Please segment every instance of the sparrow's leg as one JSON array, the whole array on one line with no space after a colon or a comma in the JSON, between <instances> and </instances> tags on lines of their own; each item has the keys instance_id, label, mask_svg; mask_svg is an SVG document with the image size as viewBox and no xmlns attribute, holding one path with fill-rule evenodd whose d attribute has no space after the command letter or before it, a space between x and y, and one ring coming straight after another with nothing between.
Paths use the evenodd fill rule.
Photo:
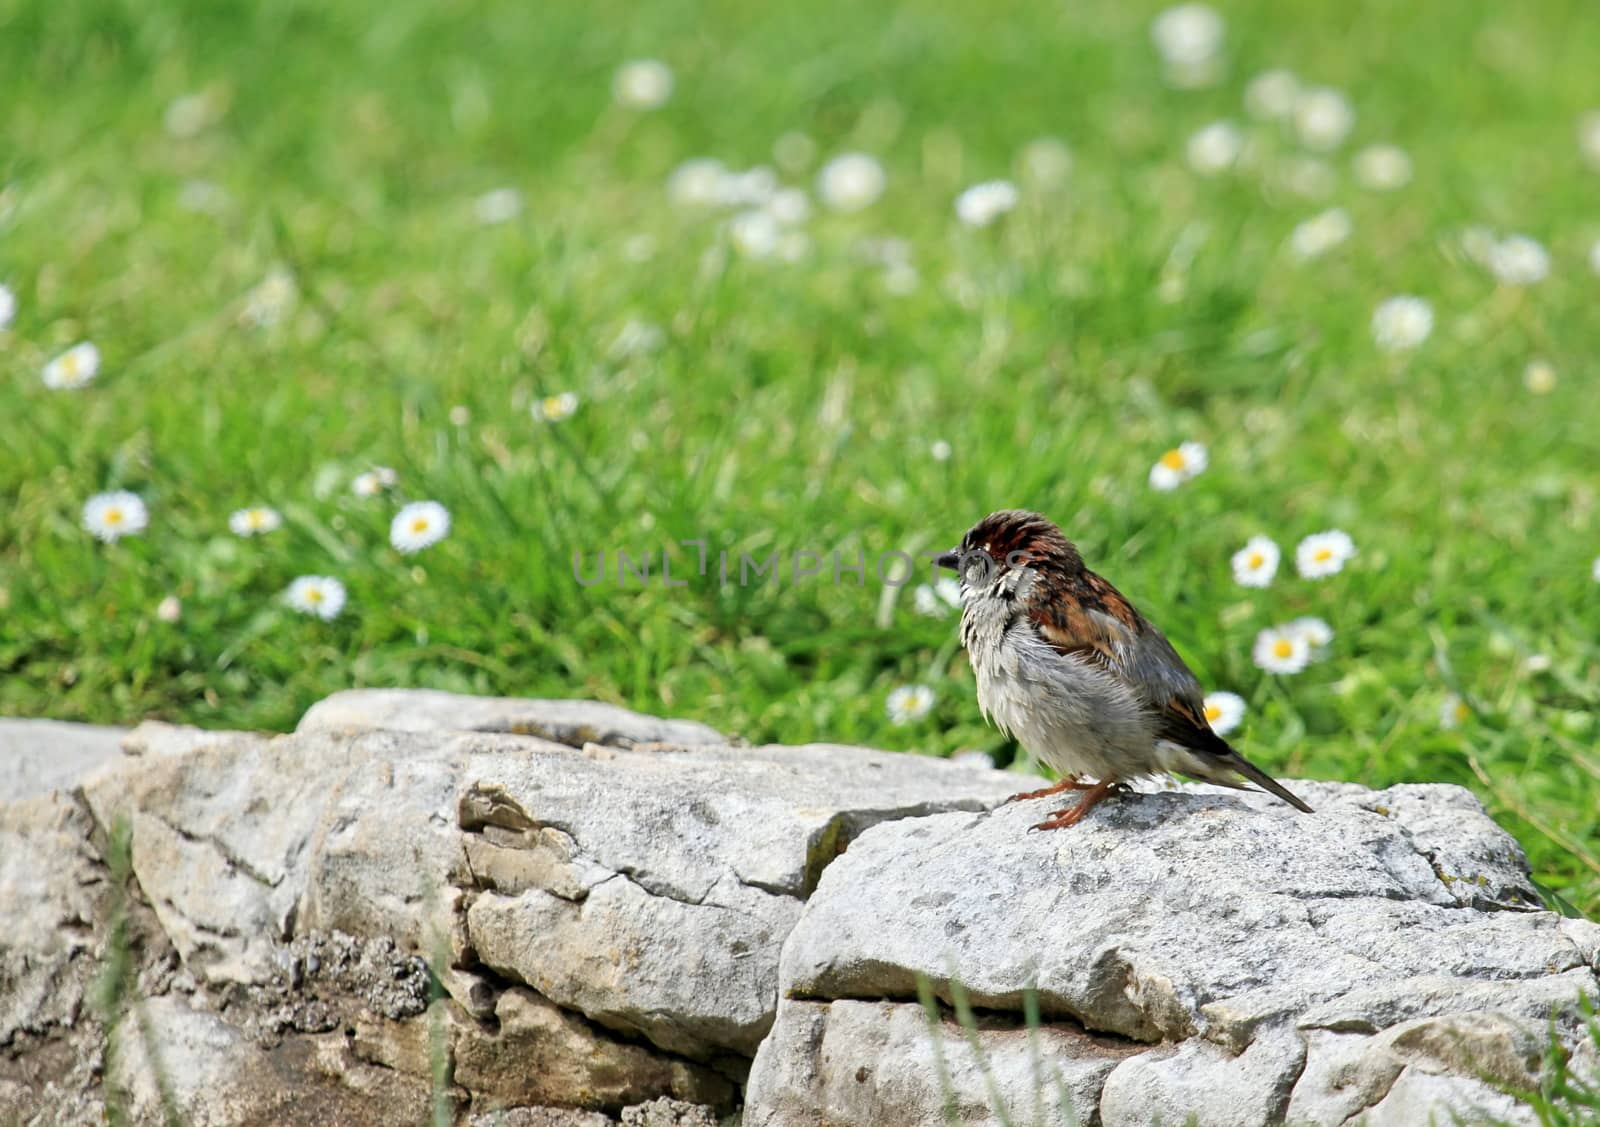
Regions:
<instances>
[{"instance_id":1,"label":"sparrow's leg","mask_svg":"<svg viewBox=\"0 0 1600 1127\"><path fill-rule=\"evenodd\" d=\"M1080 783L1074 775L1066 775L1059 782L1049 787L1037 790L1015 794L1006 799L1001 805L1009 804L1014 802L1045 797L1060 793L1065 790L1087 790L1091 789L1092 784Z\"/></svg>"},{"instance_id":2,"label":"sparrow's leg","mask_svg":"<svg viewBox=\"0 0 1600 1127\"><path fill-rule=\"evenodd\" d=\"M1091 808L1119 788L1119 784L1113 777L1082 788L1086 792L1077 804L1052 813L1049 819L1030 827L1034 830L1062 829L1075 825L1086 815Z\"/></svg>"}]
</instances>

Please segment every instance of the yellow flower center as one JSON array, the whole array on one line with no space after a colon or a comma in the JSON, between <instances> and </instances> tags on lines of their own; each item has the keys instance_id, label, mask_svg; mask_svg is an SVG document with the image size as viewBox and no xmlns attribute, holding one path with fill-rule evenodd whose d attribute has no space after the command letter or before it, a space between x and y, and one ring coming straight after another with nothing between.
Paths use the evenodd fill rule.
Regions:
<instances>
[{"instance_id":1,"label":"yellow flower center","mask_svg":"<svg viewBox=\"0 0 1600 1127\"><path fill-rule=\"evenodd\" d=\"M320 587L313 587L308 590L306 596L309 603L316 604L321 603L324 599L324 593Z\"/></svg>"},{"instance_id":2,"label":"yellow flower center","mask_svg":"<svg viewBox=\"0 0 1600 1127\"><path fill-rule=\"evenodd\" d=\"M1272 643L1272 652L1275 657L1282 659L1287 659L1293 656L1294 650L1293 644L1289 639L1281 638Z\"/></svg>"},{"instance_id":3,"label":"yellow flower center","mask_svg":"<svg viewBox=\"0 0 1600 1127\"><path fill-rule=\"evenodd\" d=\"M1179 449L1172 449L1163 454L1160 459L1160 463L1170 469L1181 471L1187 466L1184 456Z\"/></svg>"},{"instance_id":4,"label":"yellow flower center","mask_svg":"<svg viewBox=\"0 0 1600 1127\"><path fill-rule=\"evenodd\" d=\"M1314 561L1319 562L1326 562L1332 558L1334 554L1332 548L1323 546L1316 549L1313 554Z\"/></svg>"},{"instance_id":5,"label":"yellow flower center","mask_svg":"<svg viewBox=\"0 0 1600 1127\"><path fill-rule=\"evenodd\" d=\"M116 508L111 508L106 511L104 518L106 524L111 525L119 525L123 520L123 514L121 510Z\"/></svg>"},{"instance_id":6,"label":"yellow flower center","mask_svg":"<svg viewBox=\"0 0 1600 1127\"><path fill-rule=\"evenodd\" d=\"M264 513L260 510L251 510L247 515L247 524L253 529L259 529L264 525L265 521Z\"/></svg>"},{"instance_id":7,"label":"yellow flower center","mask_svg":"<svg viewBox=\"0 0 1600 1127\"><path fill-rule=\"evenodd\" d=\"M1213 704L1209 704L1204 707L1204 717L1208 723L1213 722L1220 718L1222 712L1221 708Z\"/></svg>"},{"instance_id":8,"label":"yellow flower center","mask_svg":"<svg viewBox=\"0 0 1600 1127\"><path fill-rule=\"evenodd\" d=\"M61 364L63 374L69 378L76 377L78 373L80 364L78 354L69 352L62 357Z\"/></svg>"},{"instance_id":9,"label":"yellow flower center","mask_svg":"<svg viewBox=\"0 0 1600 1127\"><path fill-rule=\"evenodd\" d=\"M1471 714L1471 709L1464 701L1458 701L1455 706L1454 710L1454 714L1457 721L1464 721L1470 718Z\"/></svg>"},{"instance_id":10,"label":"yellow flower center","mask_svg":"<svg viewBox=\"0 0 1600 1127\"><path fill-rule=\"evenodd\" d=\"M1263 554L1259 552L1253 552L1248 556L1247 561L1249 568L1253 570L1261 568L1265 562L1265 558Z\"/></svg>"},{"instance_id":11,"label":"yellow flower center","mask_svg":"<svg viewBox=\"0 0 1600 1127\"><path fill-rule=\"evenodd\" d=\"M429 524L428 518L423 517L416 517L411 524L411 531L416 534L420 534L428 530Z\"/></svg>"}]
</instances>

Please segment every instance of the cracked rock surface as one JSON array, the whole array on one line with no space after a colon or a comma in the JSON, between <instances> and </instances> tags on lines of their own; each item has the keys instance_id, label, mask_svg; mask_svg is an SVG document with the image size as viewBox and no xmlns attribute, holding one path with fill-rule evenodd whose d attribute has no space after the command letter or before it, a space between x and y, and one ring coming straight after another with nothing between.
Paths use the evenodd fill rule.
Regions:
<instances>
[{"instance_id":1,"label":"cracked rock surface","mask_svg":"<svg viewBox=\"0 0 1600 1127\"><path fill-rule=\"evenodd\" d=\"M0 946L0 1120L97 1121L110 1101L135 1116L159 1116L162 1092L188 1122L329 1122L281 1093L297 1069L341 1123L423 1121L432 1091L462 1120L513 1108L530 1122L590 1113L642 1123L696 1123L737 1107L750 1058L774 1019L780 946L826 866L863 830L882 821L954 810L980 811L1010 793L1016 776L847 746L735 747L705 726L657 719L590 702L494 701L438 693L343 693L311 709L297 734L277 736L146 725L127 735L116 759L93 758L56 788L0 805L0 912L15 921ZM127 903L133 998L111 1040L88 996L106 961L112 902ZM126 827L132 876L116 897L105 846L115 827Z\"/></svg>"},{"instance_id":2,"label":"cracked rock surface","mask_svg":"<svg viewBox=\"0 0 1600 1127\"><path fill-rule=\"evenodd\" d=\"M1028 833L1043 804L997 805L1033 779L919 757L830 745L741 747L707 728L586 702L489 700L428 692L360 690L324 700L286 737L142 725L108 753L106 731L0 721L0 745L51 769L1 774L0 853L0 1122L88 1124L119 1110L134 1122L160 1121L165 1104L189 1123L463 1123L575 1127L687 1125L908 1125L960 1121L1109 1124L1404 1123L1528 1115L1497 1088L1537 1084L1550 1025L1581 1055L1578 992L1597 993L1600 927L1541 911L1518 846L1459 787L1296 784L1319 813L1303 817L1264 797L1193 786L1111 800L1069 832ZM56 738L79 750L52 760Z\"/></svg>"},{"instance_id":3,"label":"cracked rock surface","mask_svg":"<svg viewBox=\"0 0 1600 1127\"><path fill-rule=\"evenodd\" d=\"M1304 817L1266 797L1197 786L1132 796L1107 804L1069 832L1028 833L1038 814L1029 802L977 815L953 813L881 825L866 832L827 870L784 947L778 1024L758 1053L748 1089L747 1124L869 1122L853 1110L898 1091L886 1051L838 1048L862 999L915 1002L920 977L945 1002L956 1001L951 979L979 1012L1019 1014L1032 990L1046 1031L1105 1034L1136 1050L1097 1075L1094 1093L1066 1082L1081 1122L1315 1123L1398 1122L1437 1095L1439 1114L1475 1107L1532 1120L1482 1078L1527 1087L1550 1014L1571 1043L1579 1041L1576 998L1595 991L1600 926L1540 910L1520 850L1460 787L1409 785L1378 792L1341 784L1296 783L1318 813ZM1035 1095L1021 1084L1006 1095L1022 1119ZM976 1044L1002 1054L998 1035L980 1031ZM985 1099L983 1086L967 1082L965 1096Z\"/></svg>"}]
</instances>

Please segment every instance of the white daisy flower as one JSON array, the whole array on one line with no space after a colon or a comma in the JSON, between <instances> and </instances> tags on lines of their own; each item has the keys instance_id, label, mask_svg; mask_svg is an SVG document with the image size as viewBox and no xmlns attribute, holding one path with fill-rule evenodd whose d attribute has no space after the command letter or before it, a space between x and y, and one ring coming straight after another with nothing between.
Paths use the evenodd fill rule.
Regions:
<instances>
[{"instance_id":1,"label":"white daisy flower","mask_svg":"<svg viewBox=\"0 0 1600 1127\"><path fill-rule=\"evenodd\" d=\"M1337 185L1337 177L1333 169L1327 162L1314 157L1303 156L1288 160L1279 165L1275 171L1279 183L1286 192L1308 199L1323 199L1330 195Z\"/></svg>"},{"instance_id":2,"label":"white daisy flower","mask_svg":"<svg viewBox=\"0 0 1600 1127\"><path fill-rule=\"evenodd\" d=\"M1149 486L1159 491L1170 491L1204 471L1208 464L1207 448L1201 443L1190 441L1164 453L1152 467L1149 476Z\"/></svg>"},{"instance_id":3,"label":"white daisy flower","mask_svg":"<svg viewBox=\"0 0 1600 1127\"><path fill-rule=\"evenodd\" d=\"M1454 730L1470 719L1473 714L1471 708L1458 694L1450 693L1444 697L1439 709L1439 726L1446 730Z\"/></svg>"},{"instance_id":4,"label":"white daisy flower","mask_svg":"<svg viewBox=\"0 0 1600 1127\"><path fill-rule=\"evenodd\" d=\"M229 529L237 536L246 537L268 533L279 528L282 523L281 515L274 509L264 506L238 509L229 516Z\"/></svg>"},{"instance_id":5,"label":"white daisy flower","mask_svg":"<svg viewBox=\"0 0 1600 1127\"><path fill-rule=\"evenodd\" d=\"M736 215L728 224L729 237L735 248L746 257L761 259L773 256L777 248L781 231L778 221L766 210L749 210Z\"/></svg>"},{"instance_id":6,"label":"white daisy flower","mask_svg":"<svg viewBox=\"0 0 1600 1127\"><path fill-rule=\"evenodd\" d=\"M614 360L625 360L632 357L646 355L659 350L666 343L666 333L661 327L651 322L631 317L621 328L609 346L608 355Z\"/></svg>"},{"instance_id":7,"label":"white daisy flower","mask_svg":"<svg viewBox=\"0 0 1600 1127\"><path fill-rule=\"evenodd\" d=\"M1549 273L1550 255L1538 241L1523 235L1513 235L1496 242L1487 257L1487 266L1499 281L1507 285L1526 286L1542 281Z\"/></svg>"},{"instance_id":8,"label":"white daisy flower","mask_svg":"<svg viewBox=\"0 0 1600 1127\"><path fill-rule=\"evenodd\" d=\"M1332 88L1311 88L1302 92L1296 100L1293 116L1295 130L1302 144L1315 151L1329 151L1342 143L1354 125L1356 114L1344 94Z\"/></svg>"},{"instance_id":9,"label":"white daisy flower","mask_svg":"<svg viewBox=\"0 0 1600 1127\"><path fill-rule=\"evenodd\" d=\"M779 190L779 182L776 174L770 167L758 166L741 172L731 171L724 172L715 185L712 202L725 207L748 207L757 208L767 206Z\"/></svg>"},{"instance_id":10,"label":"white daisy flower","mask_svg":"<svg viewBox=\"0 0 1600 1127\"><path fill-rule=\"evenodd\" d=\"M436 501L426 500L407 504L395 516L391 524L390 543L403 554L411 554L436 544L448 534L451 526L451 518L447 509Z\"/></svg>"},{"instance_id":11,"label":"white daisy flower","mask_svg":"<svg viewBox=\"0 0 1600 1127\"><path fill-rule=\"evenodd\" d=\"M1163 59L1165 77L1170 84L1179 88L1191 89L1214 84L1222 75L1221 47L1224 31L1223 21L1215 11L1202 4L1188 3L1164 11L1152 22L1151 37Z\"/></svg>"},{"instance_id":12,"label":"white daisy flower","mask_svg":"<svg viewBox=\"0 0 1600 1127\"><path fill-rule=\"evenodd\" d=\"M1237 728L1242 721L1246 708L1246 703L1242 697L1232 692L1218 691L1205 695L1203 703L1203 714L1206 721L1217 735L1225 735Z\"/></svg>"},{"instance_id":13,"label":"white daisy flower","mask_svg":"<svg viewBox=\"0 0 1600 1127\"><path fill-rule=\"evenodd\" d=\"M1595 582L1600 583L1600 557L1596 557L1592 564L1591 571L1591 577Z\"/></svg>"},{"instance_id":14,"label":"white daisy flower","mask_svg":"<svg viewBox=\"0 0 1600 1127\"><path fill-rule=\"evenodd\" d=\"M1522 666L1526 672L1532 674L1539 674L1549 671L1554 663L1548 654L1540 653L1532 653L1527 656Z\"/></svg>"},{"instance_id":15,"label":"white daisy flower","mask_svg":"<svg viewBox=\"0 0 1600 1127\"><path fill-rule=\"evenodd\" d=\"M1388 298L1376 308L1370 323L1374 339L1380 349L1392 352L1408 350L1416 347L1426 340L1433 328L1433 312L1430 304L1423 298L1407 295Z\"/></svg>"},{"instance_id":16,"label":"white daisy flower","mask_svg":"<svg viewBox=\"0 0 1600 1127\"><path fill-rule=\"evenodd\" d=\"M41 377L46 387L57 390L81 388L93 380L98 372L100 364L100 355L97 347L91 342L80 342L48 362L42 370Z\"/></svg>"},{"instance_id":17,"label":"white daisy flower","mask_svg":"<svg viewBox=\"0 0 1600 1127\"><path fill-rule=\"evenodd\" d=\"M501 187L484 193L476 198L473 205L474 215L479 223L486 226L502 224L514 220L521 214L523 206L522 194L516 189L511 187Z\"/></svg>"},{"instance_id":18,"label":"white daisy flower","mask_svg":"<svg viewBox=\"0 0 1600 1127\"><path fill-rule=\"evenodd\" d=\"M7 286L0 284L0 331L7 329L14 318L17 307L16 299L12 290Z\"/></svg>"},{"instance_id":19,"label":"white daisy flower","mask_svg":"<svg viewBox=\"0 0 1600 1127\"><path fill-rule=\"evenodd\" d=\"M377 466L356 476L351 483L352 492L359 497L371 497L397 484L398 476L391 467Z\"/></svg>"},{"instance_id":20,"label":"white daisy flower","mask_svg":"<svg viewBox=\"0 0 1600 1127\"><path fill-rule=\"evenodd\" d=\"M715 203L723 180L729 174L723 162L710 158L696 158L681 163L670 175L667 186L669 196L677 204L688 206L703 206Z\"/></svg>"},{"instance_id":21,"label":"white daisy flower","mask_svg":"<svg viewBox=\"0 0 1600 1127\"><path fill-rule=\"evenodd\" d=\"M202 179L191 179L181 185L177 197L178 206L185 211L202 214L219 214L227 208L229 201L226 191L213 182Z\"/></svg>"},{"instance_id":22,"label":"white daisy flower","mask_svg":"<svg viewBox=\"0 0 1600 1127\"><path fill-rule=\"evenodd\" d=\"M157 619L164 623L176 623L182 617L182 603L176 596L168 595L158 603L155 613Z\"/></svg>"},{"instance_id":23,"label":"white daisy flower","mask_svg":"<svg viewBox=\"0 0 1600 1127\"><path fill-rule=\"evenodd\" d=\"M1313 616L1307 616L1293 620L1281 629L1297 634L1305 640L1311 652L1312 660L1320 660L1333 640L1334 632L1329 624L1323 619Z\"/></svg>"},{"instance_id":24,"label":"white daisy flower","mask_svg":"<svg viewBox=\"0 0 1600 1127\"><path fill-rule=\"evenodd\" d=\"M627 238L622 245L623 256L628 262L639 263L647 262L653 258L657 251L657 241L651 234L641 233Z\"/></svg>"},{"instance_id":25,"label":"white daisy flower","mask_svg":"<svg viewBox=\"0 0 1600 1127\"><path fill-rule=\"evenodd\" d=\"M1280 549L1272 539L1262 534L1253 537L1231 557L1231 566L1235 581L1242 586L1260 588L1268 587L1275 576L1281 557Z\"/></svg>"},{"instance_id":26,"label":"white daisy flower","mask_svg":"<svg viewBox=\"0 0 1600 1127\"><path fill-rule=\"evenodd\" d=\"M293 276L284 269L274 269L247 296L239 317L243 323L260 328L269 328L279 323L292 310L297 298L297 288Z\"/></svg>"},{"instance_id":27,"label":"white daisy flower","mask_svg":"<svg viewBox=\"0 0 1600 1127\"><path fill-rule=\"evenodd\" d=\"M1015 207L1018 201L1018 192L1014 184L1006 180L993 180L970 186L958 196L954 205L957 216L965 224L976 227L986 227Z\"/></svg>"},{"instance_id":28,"label":"white daisy flower","mask_svg":"<svg viewBox=\"0 0 1600 1127\"><path fill-rule=\"evenodd\" d=\"M931 711L935 698L933 690L925 685L900 686L889 693L887 701L887 708L890 719L895 725L902 726L921 720Z\"/></svg>"},{"instance_id":29,"label":"white daisy flower","mask_svg":"<svg viewBox=\"0 0 1600 1127\"><path fill-rule=\"evenodd\" d=\"M637 110L654 110L665 104L673 93L674 81L672 70L660 60L647 59L627 62L618 69L613 78L612 91L615 102L624 107Z\"/></svg>"},{"instance_id":30,"label":"white daisy flower","mask_svg":"<svg viewBox=\"0 0 1600 1127\"><path fill-rule=\"evenodd\" d=\"M1249 83L1245 92L1245 104L1248 111L1257 118L1271 120L1288 118L1294 112L1300 93L1300 86L1297 79L1291 72L1281 69L1275 69L1260 74Z\"/></svg>"},{"instance_id":31,"label":"white daisy flower","mask_svg":"<svg viewBox=\"0 0 1600 1127\"><path fill-rule=\"evenodd\" d=\"M548 422L559 422L571 417L576 411L579 405L579 397L575 392L567 391L557 395L545 397L536 402L530 410L536 420Z\"/></svg>"},{"instance_id":32,"label":"white daisy flower","mask_svg":"<svg viewBox=\"0 0 1600 1127\"><path fill-rule=\"evenodd\" d=\"M852 251L868 262L890 266L910 264L912 256L912 246L906 239L895 237L871 237L858 240L853 244Z\"/></svg>"},{"instance_id":33,"label":"white daisy flower","mask_svg":"<svg viewBox=\"0 0 1600 1127\"><path fill-rule=\"evenodd\" d=\"M124 536L140 534L148 526L148 511L142 499L132 492L115 491L95 495L86 502L82 511L82 526L102 542L112 543Z\"/></svg>"},{"instance_id":34,"label":"white daisy flower","mask_svg":"<svg viewBox=\"0 0 1600 1127\"><path fill-rule=\"evenodd\" d=\"M938 598L950 607L959 610L963 605L960 582L953 577L945 576L939 578L933 585L934 591Z\"/></svg>"},{"instance_id":35,"label":"white daisy flower","mask_svg":"<svg viewBox=\"0 0 1600 1127\"><path fill-rule=\"evenodd\" d=\"M809 197L803 189L790 187L777 190L766 203L766 210L776 222L785 226L795 226L805 223L811 216L811 205Z\"/></svg>"},{"instance_id":36,"label":"white daisy flower","mask_svg":"<svg viewBox=\"0 0 1600 1127\"><path fill-rule=\"evenodd\" d=\"M346 604L346 590L340 581L331 577L311 575L297 577L289 587L284 598L292 609L328 621L337 618Z\"/></svg>"},{"instance_id":37,"label":"white daisy flower","mask_svg":"<svg viewBox=\"0 0 1600 1127\"><path fill-rule=\"evenodd\" d=\"M1290 235L1289 246L1295 257L1307 261L1314 259L1346 241L1352 233L1353 225L1347 212L1342 208L1331 208L1299 224Z\"/></svg>"},{"instance_id":38,"label":"white daisy flower","mask_svg":"<svg viewBox=\"0 0 1600 1127\"><path fill-rule=\"evenodd\" d=\"M1586 160L1596 169L1600 169L1600 109L1583 115L1579 123L1579 146Z\"/></svg>"},{"instance_id":39,"label":"white daisy flower","mask_svg":"<svg viewBox=\"0 0 1600 1127\"><path fill-rule=\"evenodd\" d=\"M1300 673L1308 666L1311 657L1309 644L1303 636L1285 627L1278 626L1261 630L1256 637L1252 651L1252 658L1258 667L1269 673L1287 675Z\"/></svg>"},{"instance_id":40,"label":"white daisy flower","mask_svg":"<svg viewBox=\"0 0 1600 1127\"><path fill-rule=\"evenodd\" d=\"M815 159L817 151L816 143L809 135L796 131L791 131L780 136L775 142L773 148L773 158L781 168L792 174L802 171L810 166Z\"/></svg>"},{"instance_id":41,"label":"white daisy flower","mask_svg":"<svg viewBox=\"0 0 1600 1127\"><path fill-rule=\"evenodd\" d=\"M1025 182L1036 187L1046 189L1058 187L1066 181L1072 172L1073 158L1070 150L1064 142L1052 137L1042 137L1029 142L1020 153L1019 163L1021 175Z\"/></svg>"},{"instance_id":42,"label":"white daisy flower","mask_svg":"<svg viewBox=\"0 0 1600 1127\"><path fill-rule=\"evenodd\" d=\"M1357 553L1351 537L1343 531L1335 529L1309 535L1300 542L1296 549L1296 568L1302 578L1319 579L1338 573L1347 561Z\"/></svg>"},{"instance_id":43,"label":"white daisy flower","mask_svg":"<svg viewBox=\"0 0 1600 1127\"><path fill-rule=\"evenodd\" d=\"M195 137L220 119L224 107L220 98L207 90L177 97L167 105L163 115L163 125L170 136L179 139L189 139Z\"/></svg>"},{"instance_id":44,"label":"white daisy flower","mask_svg":"<svg viewBox=\"0 0 1600 1127\"><path fill-rule=\"evenodd\" d=\"M945 606L932 586L927 584L923 584L916 587L913 592L913 602L915 611L920 615L928 617L941 618L947 615L949 608Z\"/></svg>"},{"instance_id":45,"label":"white daisy flower","mask_svg":"<svg viewBox=\"0 0 1600 1127\"><path fill-rule=\"evenodd\" d=\"M1199 174L1209 176L1220 174L1233 166L1243 149L1244 143L1243 133L1229 121L1218 121L1205 126L1190 137L1186 146L1187 163Z\"/></svg>"},{"instance_id":46,"label":"white daisy flower","mask_svg":"<svg viewBox=\"0 0 1600 1127\"><path fill-rule=\"evenodd\" d=\"M953 454L953 447L948 441L940 439L933 442L930 447L930 454L935 461L944 462L949 461Z\"/></svg>"},{"instance_id":47,"label":"white daisy flower","mask_svg":"<svg viewBox=\"0 0 1600 1127\"><path fill-rule=\"evenodd\" d=\"M1523 382L1526 389L1533 394L1542 395L1550 393L1556 385L1557 377L1555 369L1548 361L1541 359L1534 359L1527 364L1523 373Z\"/></svg>"},{"instance_id":48,"label":"white daisy flower","mask_svg":"<svg viewBox=\"0 0 1600 1127\"><path fill-rule=\"evenodd\" d=\"M885 291L894 296L906 296L916 291L920 285L921 278L916 268L904 262L888 265L883 271L882 280Z\"/></svg>"},{"instance_id":49,"label":"white daisy flower","mask_svg":"<svg viewBox=\"0 0 1600 1127\"><path fill-rule=\"evenodd\" d=\"M870 206L880 198L886 186L886 175L880 161L865 153L853 152L835 157L825 164L818 174L818 194L825 205L834 210L844 212L858 212Z\"/></svg>"},{"instance_id":50,"label":"white daisy flower","mask_svg":"<svg viewBox=\"0 0 1600 1127\"><path fill-rule=\"evenodd\" d=\"M1396 146L1383 144L1370 146L1357 153L1354 159L1354 170L1357 181L1366 188L1377 191L1388 191L1398 189L1410 182L1413 172L1411 160L1405 151Z\"/></svg>"}]
</instances>

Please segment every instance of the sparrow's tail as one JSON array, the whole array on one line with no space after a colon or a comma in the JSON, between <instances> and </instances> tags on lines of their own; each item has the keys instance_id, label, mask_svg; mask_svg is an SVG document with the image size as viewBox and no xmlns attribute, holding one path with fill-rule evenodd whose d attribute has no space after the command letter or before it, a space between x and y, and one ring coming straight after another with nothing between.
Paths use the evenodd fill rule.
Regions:
<instances>
[{"instance_id":1,"label":"sparrow's tail","mask_svg":"<svg viewBox=\"0 0 1600 1127\"><path fill-rule=\"evenodd\" d=\"M1250 762L1237 752L1231 750L1225 761L1225 765L1254 783L1283 800L1302 812L1313 813L1312 808L1262 770Z\"/></svg>"}]
</instances>

